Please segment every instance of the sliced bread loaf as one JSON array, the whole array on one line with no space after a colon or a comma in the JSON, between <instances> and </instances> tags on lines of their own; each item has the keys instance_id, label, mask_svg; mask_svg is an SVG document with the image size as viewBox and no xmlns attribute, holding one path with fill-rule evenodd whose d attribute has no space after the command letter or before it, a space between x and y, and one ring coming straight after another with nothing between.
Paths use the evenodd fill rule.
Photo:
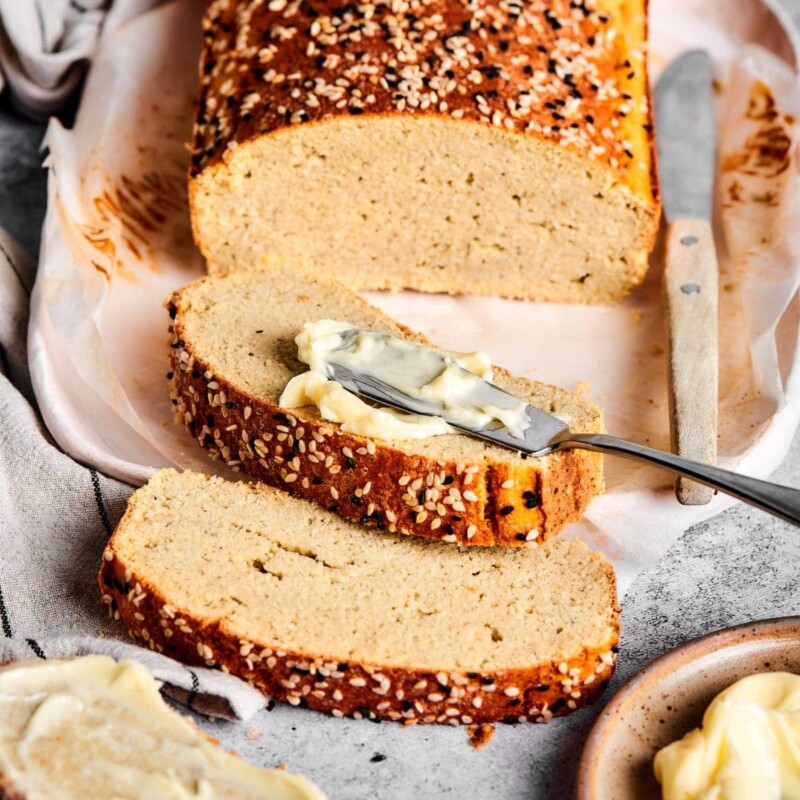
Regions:
<instances>
[{"instance_id":1,"label":"sliced bread loaf","mask_svg":"<svg viewBox=\"0 0 800 800\"><path fill-rule=\"evenodd\" d=\"M153 800L157 798L201 798L209 800L325 800L321 792L307 780L278 770L256 767L221 749L189 720L169 708L159 693L159 684L142 665L132 661L117 662L107 656L92 655L68 660L36 660L13 662L0 669L0 800Z\"/></svg>"},{"instance_id":2,"label":"sliced bread loaf","mask_svg":"<svg viewBox=\"0 0 800 800\"><path fill-rule=\"evenodd\" d=\"M658 220L645 54L646 0L554 0L520 3L497 0L345 4L216 0L208 5L194 141L190 196L195 237L213 274L287 261L308 264L354 288L393 289L408 287L424 291L485 294L585 303L615 303L643 279Z\"/></svg>"},{"instance_id":3,"label":"sliced bread loaf","mask_svg":"<svg viewBox=\"0 0 800 800\"><path fill-rule=\"evenodd\" d=\"M319 503L347 517L380 527L459 543L516 545L547 538L581 517L590 499L603 489L601 455L575 449L533 459L461 434L410 441L375 440L342 431L336 424L321 420L317 408L281 409L278 400L289 379L308 368L297 359L294 338L305 322L330 318L426 343L425 339L400 326L341 285L319 282L296 270L285 268L202 279L176 292L170 300L172 370L168 376L177 419L212 456L257 479ZM533 405L560 416L577 431L602 431L602 414L596 407L571 392L513 376L498 367L494 382Z\"/></svg>"},{"instance_id":4,"label":"sliced bread loaf","mask_svg":"<svg viewBox=\"0 0 800 800\"><path fill-rule=\"evenodd\" d=\"M413 722L459 723L542 720L571 711L596 697L613 672L619 625L614 573L606 561L579 541L559 541L527 549L458 548L398 535L379 535L306 502L258 484L234 483L194 473L164 470L135 493L104 554L99 580L104 601L129 630L152 648L188 662L215 665L243 677L272 697L338 715Z\"/></svg>"}]
</instances>

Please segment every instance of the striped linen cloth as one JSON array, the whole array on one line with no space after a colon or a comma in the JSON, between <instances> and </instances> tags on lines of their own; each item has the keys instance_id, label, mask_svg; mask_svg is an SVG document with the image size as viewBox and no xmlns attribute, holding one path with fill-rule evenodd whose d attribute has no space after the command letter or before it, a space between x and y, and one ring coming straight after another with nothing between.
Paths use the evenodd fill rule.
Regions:
<instances>
[{"instance_id":1,"label":"striped linen cloth","mask_svg":"<svg viewBox=\"0 0 800 800\"><path fill-rule=\"evenodd\" d=\"M220 671L185 667L170 659L116 638L125 635L120 623L109 620L100 601L97 576L106 542L123 511L131 488L77 464L56 447L38 415L27 366L26 344L29 298L35 275L35 264L0 227L0 663L21 658L60 658L96 653L141 661L164 685L164 693L208 716L248 719L264 706L265 697L242 681Z\"/></svg>"},{"instance_id":2,"label":"striped linen cloth","mask_svg":"<svg viewBox=\"0 0 800 800\"><path fill-rule=\"evenodd\" d=\"M0 226L0 663L23 658L65 658L95 653L141 661L162 684L164 693L205 715L247 720L265 705L265 697L239 679L215 670L192 668L117 638L125 635L119 623L110 622L101 603L96 579L106 541L122 514L131 489L73 461L56 447L38 415L27 365L26 340L29 300L35 277L35 264ZM7 87L17 108L32 117L42 117L61 108L73 94L102 36L127 20L161 3L157 0L73 0L0 0L0 91Z\"/></svg>"}]
</instances>

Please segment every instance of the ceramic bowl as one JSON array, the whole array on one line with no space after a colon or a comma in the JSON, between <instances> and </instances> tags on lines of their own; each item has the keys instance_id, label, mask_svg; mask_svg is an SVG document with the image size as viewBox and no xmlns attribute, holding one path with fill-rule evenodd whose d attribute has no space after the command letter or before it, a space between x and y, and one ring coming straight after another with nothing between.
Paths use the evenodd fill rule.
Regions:
<instances>
[{"instance_id":1,"label":"ceramic bowl","mask_svg":"<svg viewBox=\"0 0 800 800\"><path fill-rule=\"evenodd\" d=\"M661 798L660 789L653 772L653 758L658 750L701 724L704 711L716 695L740 678L764 671L784 671L800 673L800 617L789 617L751 623L722 630L689 642L659 658L628 682L610 701L595 724L587 741L579 766L577 800L645 800Z\"/></svg>"}]
</instances>

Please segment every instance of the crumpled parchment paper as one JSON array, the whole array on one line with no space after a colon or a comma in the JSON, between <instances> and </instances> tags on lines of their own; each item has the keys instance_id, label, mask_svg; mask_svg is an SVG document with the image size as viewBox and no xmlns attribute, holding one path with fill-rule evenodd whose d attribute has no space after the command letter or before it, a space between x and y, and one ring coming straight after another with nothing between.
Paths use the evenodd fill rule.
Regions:
<instances>
[{"instance_id":1,"label":"crumpled parchment paper","mask_svg":"<svg viewBox=\"0 0 800 800\"><path fill-rule=\"evenodd\" d=\"M89 77L75 129L68 132L55 120L48 129L50 201L32 310L30 349L32 377L46 423L61 446L74 457L133 484L143 482L153 470L169 464L220 471L173 421L166 389L166 316L162 303L170 291L203 274L202 260L192 244L186 197L187 152L196 82L202 2L177 0L128 22L107 39ZM800 418L797 285L800 272L800 128L800 89L794 63L794 44L774 13L759 0L737 0L735 15L726 0L652 0L650 67L654 80L667 62L685 49L701 45L711 51L715 63L719 164L715 223L721 266L720 464L764 477L782 460ZM669 446L664 319L661 297L661 255L657 247L646 283L618 308L594 308L471 297L428 296L411 292L367 295L370 301L444 346L458 350L484 349L496 362L520 374L580 391L605 410L609 432L667 450ZM607 493L592 503L584 520L566 532L605 552L617 569L622 595L638 571L657 560L684 529L727 508L731 501L720 495L707 507L682 507L675 502L670 475L632 462L606 458Z\"/></svg>"}]
</instances>

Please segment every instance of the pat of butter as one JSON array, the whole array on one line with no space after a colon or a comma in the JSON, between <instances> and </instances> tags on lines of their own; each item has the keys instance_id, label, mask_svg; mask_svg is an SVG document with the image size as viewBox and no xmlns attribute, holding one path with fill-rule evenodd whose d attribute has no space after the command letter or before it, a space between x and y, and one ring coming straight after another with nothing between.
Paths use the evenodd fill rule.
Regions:
<instances>
[{"instance_id":1,"label":"pat of butter","mask_svg":"<svg viewBox=\"0 0 800 800\"><path fill-rule=\"evenodd\" d=\"M324 419L340 424L344 431L382 439L418 439L455 432L442 418L398 412L394 409L373 407L327 377L327 365L332 361L372 376L413 397L440 402L452 418L471 426L482 427L497 419L516 436L522 437L527 420L524 402L510 399L508 407L491 406L472 401L471 394L477 396L482 382L492 380L491 364L486 353L456 353L434 349L384 334L361 330L346 322L322 320L306 323L296 339L299 360L309 365L310 370L294 377L286 386L279 401L282 407L289 408L316 405ZM351 344L345 348L343 333L358 330Z\"/></svg>"},{"instance_id":2,"label":"pat of butter","mask_svg":"<svg viewBox=\"0 0 800 800\"><path fill-rule=\"evenodd\" d=\"M655 774L662 787L664 800L800 800L800 676L787 673L764 673L750 676L735 683L716 697L704 714L702 726L659 751L654 762Z\"/></svg>"}]
</instances>

